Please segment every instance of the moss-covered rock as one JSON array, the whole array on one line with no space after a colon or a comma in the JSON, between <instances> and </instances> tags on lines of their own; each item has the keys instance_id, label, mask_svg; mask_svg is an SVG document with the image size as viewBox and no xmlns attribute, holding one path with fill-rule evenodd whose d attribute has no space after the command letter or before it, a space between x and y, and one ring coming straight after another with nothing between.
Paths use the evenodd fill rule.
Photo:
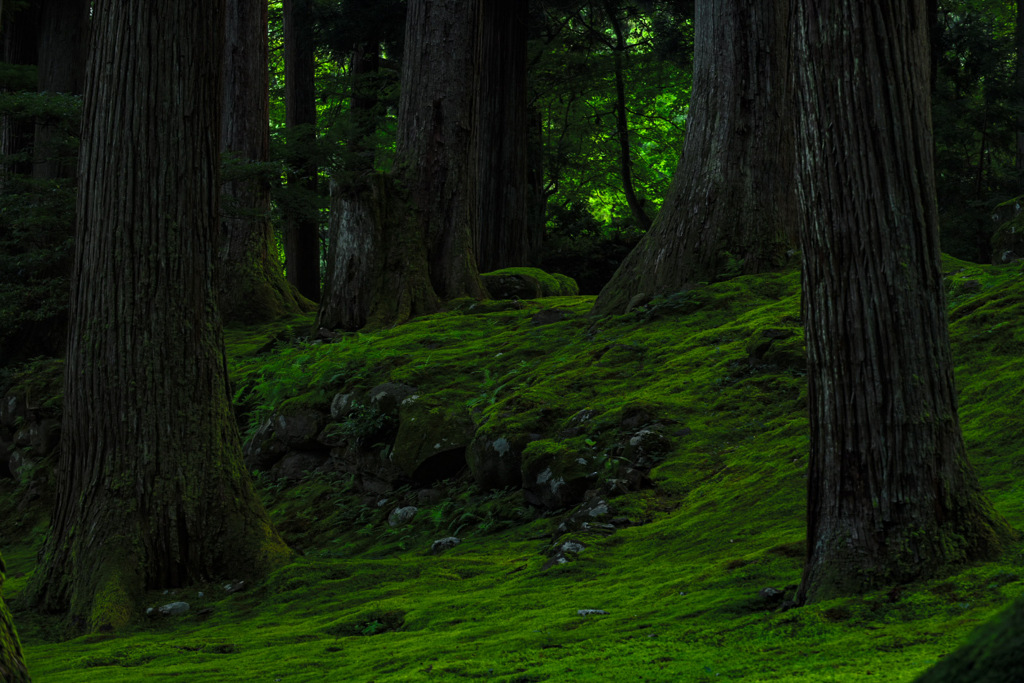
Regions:
<instances>
[{"instance_id":1,"label":"moss-covered rock","mask_svg":"<svg viewBox=\"0 0 1024 683\"><path fill-rule=\"evenodd\" d=\"M531 436L520 433L495 433L481 428L477 433L467 451L467 461L474 480L483 489L498 489L521 486L522 481L522 451L529 442Z\"/></svg>"},{"instance_id":2,"label":"moss-covered rock","mask_svg":"<svg viewBox=\"0 0 1024 683\"><path fill-rule=\"evenodd\" d=\"M550 274L538 268L518 267L503 269L480 275L492 299L531 299L554 296L576 296L580 293L578 286L572 278L559 274Z\"/></svg>"},{"instance_id":3,"label":"moss-covered rock","mask_svg":"<svg viewBox=\"0 0 1024 683\"><path fill-rule=\"evenodd\" d=\"M1021 213L1000 226L993 235L991 239L992 250L992 262L997 265L1007 263L1024 257L1024 213Z\"/></svg>"},{"instance_id":4,"label":"moss-covered rock","mask_svg":"<svg viewBox=\"0 0 1024 683\"><path fill-rule=\"evenodd\" d=\"M526 500L533 505L553 510L569 507L582 501L586 490L598 482L593 451L588 447L584 438L580 437L563 441L544 439L530 442L522 452L522 484Z\"/></svg>"},{"instance_id":5,"label":"moss-covered rock","mask_svg":"<svg viewBox=\"0 0 1024 683\"><path fill-rule=\"evenodd\" d=\"M399 409L399 425L391 455L394 464L401 473L424 485L455 476L466 466L466 449L473 437L475 426L466 408L461 405L445 405L435 400L415 396L411 396L403 401Z\"/></svg>"}]
</instances>

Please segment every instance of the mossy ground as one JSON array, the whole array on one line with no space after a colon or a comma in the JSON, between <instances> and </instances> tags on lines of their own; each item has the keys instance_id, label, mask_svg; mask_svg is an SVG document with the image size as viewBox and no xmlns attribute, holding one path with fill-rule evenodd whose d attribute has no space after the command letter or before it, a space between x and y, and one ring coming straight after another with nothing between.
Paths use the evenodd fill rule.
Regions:
<instances>
[{"instance_id":1,"label":"mossy ground","mask_svg":"<svg viewBox=\"0 0 1024 683\"><path fill-rule=\"evenodd\" d=\"M153 606L184 599L193 609L183 617L139 621L124 632L56 642L56 621L20 610L17 600L33 564L39 533L2 539L16 618L34 681L107 681L170 678L194 681L412 681L486 679L505 681L910 681L965 639L970 631L1024 592L1024 546L1013 548L998 562L967 567L943 579L779 612L759 591L769 586L791 593L800 576L803 553L807 425L797 273L736 279L659 300L625 316L589 319L591 296L469 305L379 333L347 336L327 345L294 341L287 329L304 330L306 317L275 327L228 331L239 418L251 426L283 404L325 406L334 394L394 380L470 409L479 425L555 437L573 415L587 408L595 413L571 444L598 467L615 468L609 449L623 414L642 410L668 424L673 448L651 473L656 487L611 499L613 512L638 524L609 535L557 532L560 515L541 514L523 504L520 492L483 492L462 481L445 482L441 501L422 506L412 525L390 530L385 517L393 505L413 502L413 490L393 492L385 507L355 492L344 476L317 475L291 488L263 480L259 484L277 526L303 557L246 591L227 595L221 584L150 596ZM1024 528L1024 439L1019 410L1024 386L1024 279L1018 266L984 267L946 260L963 427L970 455L995 506L1016 528ZM569 536L587 545L574 561L543 570L549 549ZM428 554L431 540L454 534L465 540L440 556ZM552 307L565 311L565 319L540 325L533 314ZM608 615L577 616L580 609L604 609Z\"/></svg>"}]
</instances>

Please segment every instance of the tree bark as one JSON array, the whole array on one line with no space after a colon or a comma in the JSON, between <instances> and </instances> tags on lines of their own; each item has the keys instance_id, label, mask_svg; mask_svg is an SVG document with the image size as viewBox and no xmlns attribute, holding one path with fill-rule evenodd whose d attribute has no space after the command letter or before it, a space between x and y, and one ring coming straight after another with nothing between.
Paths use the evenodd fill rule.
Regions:
<instances>
[{"instance_id":1,"label":"tree bark","mask_svg":"<svg viewBox=\"0 0 1024 683\"><path fill-rule=\"evenodd\" d=\"M1016 55L1015 78L1017 98L1016 105L1018 109L1016 117L1016 144L1015 167L1018 174L1018 191L1024 193L1024 0L1016 0L1016 20L1014 40Z\"/></svg>"},{"instance_id":2,"label":"tree bark","mask_svg":"<svg viewBox=\"0 0 1024 683\"><path fill-rule=\"evenodd\" d=\"M5 578L5 567L2 555L0 555L0 681L7 683L26 683L30 680L19 639L10 614L4 601L2 589Z\"/></svg>"},{"instance_id":3,"label":"tree bark","mask_svg":"<svg viewBox=\"0 0 1024 683\"><path fill-rule=\"evenodd\" d=\"M651 229L621 265L595 302L594 313L620 313L635 294L657 295L674 292L698 283L718 280L729 275L762 272L784 266L796 241L797 201L794 189L795 147L792 134L791 59L788 0L741 2L734 0L709 0L697 4L693 85L683 154L666 199Z\"/></svg>"},{"instance_id":4,"label":"tree bark","mask_svg":"<svg viewBox=\"0 0 1024 683\"><path fill-rule=\"evenodd\" d=\"M97 0L84 104L76 244L65 381L61 451L57 472L57 501L41 564L28 588L33 602L46 611L66 613L74 626L96 631L118 628L134 618L145 590L222 578L256 578L287 559L289 551L273 529L242 466L239 437L233 415L213 279L213 258L218 224L220 123L224 1L203 3L139 3L128 0Z\"/></svg>"},{"instance_id":5,"label":"tree bark","mask_svg":"<svg viewBox=\"0 0 1024 683\"><path fill-rule=\"evenodd\" d=\"M289 158L294 169L288 176L287 183L293 195L285 209L284 244L287 278L303 296L315 302L320 300L320 244L318 222L318 211L314 203L317 192L316 122L315 60L313 50L312 0L283 0L284 27L286 127L288 131Z\"/></svg>"},{"instance_id":6,"label":"tree bark","mask_svg":"<svg viewBox=\"0 0 1024 683\"><path fill-rule=\"evenodd\" d=\"M436 294L444 300L467 296L481 298L485 293L477 271L472 245L474 208L470 185L472 116L472 93L475 11L477 4L459 0L412 0L408 5L406 37L401 87L396 162L401 185L408 194L412 219L409 228L421 236L425 244L430 281Z\"/></svg>"},{"instance_id":7,"label":"tree bark","mask_svg":"<svg viewBox=\"0 0 1024 683\"><path fill-rule=\"evenodd\" d=\"M13 65L38 65L38 47L39 5L30 4L12 11L13 17L5 17L3 36L3 61ZM6 177L14 175L31 175L33 166L30 154L34 139L34 121L23 116L6 116L0 117L0 156L5 157L0 168L0 182Z\"/></svg>"},{"instance_id":8,"label":"tree bark","mask_svg":"<svg viewBox=\"0 0 1024 683\"><path fill-rule=\"evenodd\" d=\"M965 453L959 424L941 273L930 114L928 30L924 1L850 0L823 4L814 0L796 0L798 56L800 190L803 209L803 313L806 330L811 437L808 489L808 557L797 601L809 602L936 575L952 565L996 555L1011 532L984 497Z\"/></svg>"},{"instance_id":9,"label":"tree bark","mask_svg":"<svg viewBox=\"0 0 1024 683\"><path fill-rule=\"evenodd\" d=\"M474 133L476 208L474 247L479 271L486 272L508 267L529 265L532 253L528 225L529 189L527 171L529 149L526 76L527 58L527 1L497 3L486 0L480 2L477 21Z\"/></svg>"},{"instance_id":10,"label":"tree bark","mask_svg":"<svg viewBox=\"0 0 1024 683\"><path fill-rule=\"evenodd\" d=\"M38 88L40 92L81 94L84 80L85 65L88 52L89 0L45 0L41 3L38 54ZM75 164L71 159L62 158L59 147L61 135L58 129L45 123L37 123L35 128L34 161L33 176L38 179L68 178L74 176Z\"/></svg>"},{"instance_id":11,"label":"tree bark","mask_svg":"<svg viewBox=\"0 0 1024 683\"><path fill-rule=\"evenodd\" d=\"M276 253L275 237L270 219L271 203L269 176L258 165L269 161L268 6L263 0L226 0L223 107L221 121L221 148L239 168L235 178L224 183L222 190L221 240L217 268L219 308L224 321L251 324L265 322L311 308L312 303L302 297L285 278Z\"/></svg>"}]
</instances>

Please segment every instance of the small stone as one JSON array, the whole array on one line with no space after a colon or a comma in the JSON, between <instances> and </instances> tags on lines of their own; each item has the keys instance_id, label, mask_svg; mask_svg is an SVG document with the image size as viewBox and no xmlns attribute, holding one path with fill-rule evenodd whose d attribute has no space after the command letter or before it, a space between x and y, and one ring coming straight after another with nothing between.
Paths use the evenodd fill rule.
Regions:
<instances>
[{"instance_id":1,"label":"small stone","mask_svg":"<svg viewBox=\"0 0 1024 683\"><path fill-rule=\"evenodd\" d=\"M224 585L224 591L230 594L241 591L246 587L245 581L237 581L239 582L229 583Z\"/></svg>"},{"instance_id":2,"label":"small stone","mask_svg":"<svg viewBox=\"0 0 1024 683\"><path fill-rule=\"evenodd\" d=\"M394 509L388 517L388 525L393 528L401 526L410 522L418 512L418 508L414 506L407 506Z\"/></svg>"},{"instance_id":3,"label":"small stone","mask_svg":"<svg viewBox=\"0 0 1024 683\"><path fill-rule=\"evenodd\" d=\"M199 598L203 598L204 597L204 593L201 591L197 594Z\"/></svg>"},{"instance_id":4,"label":"small stone","mask_svg":"<svg viewBox=\"0 0 1024 683\"><path fill-rule=\"evenodd\" d=\"M145 613L147 617L151 617L155 615L156 610L154 607L151 607L147 608Z\"/></svg>"},{"instance_id":5,"label":"small stone","mask_svg":"<svg viewBox=\"0 0 1024 683\"><path fill-rule=\"evenodd\" d=\"M457 537L448 537L436 540L432 543L430 552L433 554L439 554L456 546L461 543L461 539Z\"/></svg>"},{"instance_id":6,"label":"small stone","mask_svg":"<svg viewBox=\"0 0 1024 683\"><path fill-rule=\"evenodd\" d=\"M586 546L576 541L570 540L567 541L560 547L559 552L563 553L569 553L578 554L584 551Z\"/></svg>"},{"instance_id":7,"label":"small stone","mask_svg":"<svg viewBox=\"0 0 1024 683\"><path fill-rule=\"evenodd\" d=\"M177 616L186 613L190 608L190 604L183 602L174 602L160 607L159 610L160 614L166 616Z\"/></svg>"},{"instance_id":8,"label":"small stone","mask_svg":"<svg viewBox=\"0 0 1024 683\"><path fill-rule=\"evenodd\" d=\"M606 611L599 609L577 609L577 615L581 617L586 617L596 615L606 615L610 613Z\"/></svg>"}]
</instances>

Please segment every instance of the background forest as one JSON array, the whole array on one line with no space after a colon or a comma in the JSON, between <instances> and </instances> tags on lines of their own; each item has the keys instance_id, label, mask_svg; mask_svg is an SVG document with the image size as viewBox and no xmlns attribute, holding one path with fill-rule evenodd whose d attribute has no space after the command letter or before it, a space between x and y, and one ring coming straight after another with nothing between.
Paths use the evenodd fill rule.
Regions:
<instances>
[{"instance_id":1,"label":"background forest","mask_svg":"<svg viewBox=\"0 0 1024 683\"><path fill-rule=\"evenodd\" d=\"M502 3L443 0L223 0L202 8L146 10L120 0L5 0L0 8L0 576L0 679L104 682L179 675L191 680L654 680L1018 680L1022 672L1024 564L1020 429L1024 225L1024 29L1019 2L922 0L900 10L851 0L819 14L804 0L542 0ZM890 78L864 81L838 57L875 33L890 42L861 57Z\"/></svg>"}]
</instances>

